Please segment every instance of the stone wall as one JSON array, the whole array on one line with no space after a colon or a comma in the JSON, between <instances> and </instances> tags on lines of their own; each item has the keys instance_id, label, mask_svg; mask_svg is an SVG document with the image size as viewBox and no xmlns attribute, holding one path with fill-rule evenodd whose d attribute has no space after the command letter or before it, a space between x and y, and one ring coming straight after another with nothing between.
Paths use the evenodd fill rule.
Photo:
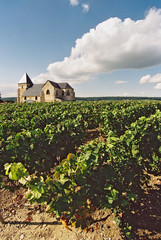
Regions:
<instances>
[{"instance_id":1,"label":"stone wall","mask_svg":"<svg viewBox=\"0 0 161 240\"><path fill-rule=\"evenodd\" d=\"M55 100L55 90L53 86L52 86L50 82L47 82L43 87L42 91L44 92L44 101L47 102L54 102Z\"/></svg>"}]
</instances>

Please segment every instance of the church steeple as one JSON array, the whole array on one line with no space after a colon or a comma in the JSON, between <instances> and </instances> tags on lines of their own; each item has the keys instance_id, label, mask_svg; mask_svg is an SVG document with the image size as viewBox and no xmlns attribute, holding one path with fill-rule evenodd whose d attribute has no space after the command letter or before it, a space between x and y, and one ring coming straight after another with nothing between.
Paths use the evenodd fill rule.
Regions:
<instances>
[{"instance_id":1,"label":"church steeple","mask_svg":"<svg viewBox=\"0 0 161 240\"><path fill-rule=\"evenodd\" d=\"M33 86L33 83L27 73L24 73L23 77L21 79L18 84L27 84L27 87L29 87Z\"/></svg>"},{"instance_id":2,"label":"church steeple","mask_svg":"<svg viewBox=\"0 0 161 240\"><path fill-rule=\"evenodd\" d=\"M26 90L34 85L27 73L24 73L23 77L21 79L18 83L17 99L17 102L20 103L21 101L21 99L20 99L25 90Z\"/></svg>"}]
</instances>

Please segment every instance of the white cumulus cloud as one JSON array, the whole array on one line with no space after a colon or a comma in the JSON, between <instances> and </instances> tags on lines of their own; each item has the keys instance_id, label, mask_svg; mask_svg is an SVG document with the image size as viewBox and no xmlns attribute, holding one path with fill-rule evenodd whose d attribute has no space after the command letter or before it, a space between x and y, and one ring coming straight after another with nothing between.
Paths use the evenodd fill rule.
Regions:
<instances>
[{"instance_id":1,"label":"white cumulus cloud","mask_svg":"<svg viewBox=\"0 0 161 240\"><path fill-rule=\"evenodd\" d=\"M83 12L86 13L89 11L89 5L84 3L83 5L82 3Z\"/></svg>"},{"instance_id":2,"label":"white cumulus cloud","mask_svg":"<svg viewBox=\"0 0 161 240\"><path fill-rule=\"evenodd\" d=\"M117 17L108 19L105 21L97 25L96 28L92 29L87 33L83 35L80 39L77 39L75 45L72 49L69 57L65 57L63 61L51 63L47 68L47 72L34 78L38 81L49 79L57 81L67 81L71 83L87 81L100 73L108 73L120 69L137 69L149 67L161 64L161 9L156 9L152 8L148 13L144 19L134 21L128 18L123 21ZM146 82L146 78L140 82Z\"/></svg>"},{"instance_id":3,"label":"white cumulus cloud","mask_svg":"<svg viewBox=\"0 0 161 240\"><path fill-rule=\"evenodd\" d=\"M153 87L156 89L161 89L161 73L158 73L153 76L149 75L143 76L140 80L140 84L151 83L155 83L157 84Z\"/></svg>"},{"instance_id":4,"label":"white cumulus cloud","mask_svg":"<svg viewBox=\"0 0 161 240\"><path fill-rule=\"evenodd\" d=\"M145 75L147 76L143 76L140 80L140 84L144 84L148 82L149 82L149 81L151 77L151 75Z\"/></svg>"},{"instance_id":5,"label":"white cumulus cloud","mask_svg":"<svg viewBox=\"0 0 161 240\"><path fill-rule=\"evenodd\" d=\"M73 6L77 6L79 4L79 0L70 0L70 4Z\"/></svg>"},{"instance_id":6,"label":"white cumulus cloud","mask_svg":"<svg viewBox=\"0 0 161 240\"><path fill-rule=\"evenodd\" d=\"M114 83L119 84L126 84L127 82L128 81L119 80Z\"/></svg>"},{"instance_id":7,"label":"white cumulus cloud","mask_svg":"<svg viewBox=\"0 0 161 240\"><path fill-rule=\"evenodd\" d=\"M160 90L161 90L161 83L157 83L154 88Z\"/></svg>"}]
</instances>

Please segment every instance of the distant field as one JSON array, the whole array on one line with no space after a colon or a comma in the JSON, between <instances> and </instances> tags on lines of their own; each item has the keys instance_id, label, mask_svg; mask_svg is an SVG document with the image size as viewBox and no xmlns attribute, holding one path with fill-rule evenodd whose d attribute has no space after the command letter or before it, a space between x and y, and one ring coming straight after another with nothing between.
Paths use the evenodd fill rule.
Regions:
<instances>
[{"instance_id":1,"label":"distant field","mask_svg":"<svg viewBox=\"0 0 161 240\"><path fill-rule=\"evenodd\" d=\"M12 101L16 102L17 100L17 98L15 97L10 97L6 98L2 98L3 101Z\"/></svg>"},{"instance_id":2,"label":"distant field","mask_svg":"<svg viewBox=\"0 0 161 240\"><path fill-rule=\"evenodd\" d=\"M161 97L129 97L131 96L127 97L123 97L119 96L115 97L116 96L112 96L110 97L77 97L76 100L89 101L94 101L109 100L107 101L112 100L112 101L115 100L120 100L118 101L125 100L156 100L161 101Z\"/></svg>"},{"instance_id":3,"label":"distant field","mask_svg":"<svg viewBox=\"0 0 161 240\"><path fill-rule=\"evenodd\" d=\"M109 100L121 100L119 101L124 100L156 100L161 101L161 97L118 97L120 96L116 97L110 96L112 97L77 97L76 100L81 101L94 101ZM16 102L17 100L17 98L15 97L11 97L7 98L2 98L3 101L12 101Z\"/></svg>"}]
</instances>

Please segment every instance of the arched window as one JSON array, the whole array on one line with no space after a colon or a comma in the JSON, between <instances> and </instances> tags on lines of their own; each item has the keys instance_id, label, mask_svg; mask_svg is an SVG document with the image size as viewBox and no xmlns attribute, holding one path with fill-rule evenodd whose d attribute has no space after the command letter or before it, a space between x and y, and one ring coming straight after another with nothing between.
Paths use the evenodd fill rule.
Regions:
<instances>
[{"instance_id":1,"label":"arched window","mask_svg":"<svg viewBox=\"0 0 161 240\"><path fill-rule=\"evenodd\" d=\"M67 96L70 96L70 91L68 90L67 92Z\"/></svg>"},{"instance_id":2,"label":"arched window","mask_svg":"<svg viewBox=\"0 0 161 240\"><path fill-rule=\"evenodd\" d=\"M62 90L62 96L66 95L65 94L64 90Z\"/></svg>"},{"instance_id":3,"label":"arched window","mask_svg":"<svg viewBox=\"0 0 161 240\"><path fill-rule=\"evenodd\" d=\"M47 90L46 93L48 96L50 94L50 90Z\"/></svg>"}]
</instances>

